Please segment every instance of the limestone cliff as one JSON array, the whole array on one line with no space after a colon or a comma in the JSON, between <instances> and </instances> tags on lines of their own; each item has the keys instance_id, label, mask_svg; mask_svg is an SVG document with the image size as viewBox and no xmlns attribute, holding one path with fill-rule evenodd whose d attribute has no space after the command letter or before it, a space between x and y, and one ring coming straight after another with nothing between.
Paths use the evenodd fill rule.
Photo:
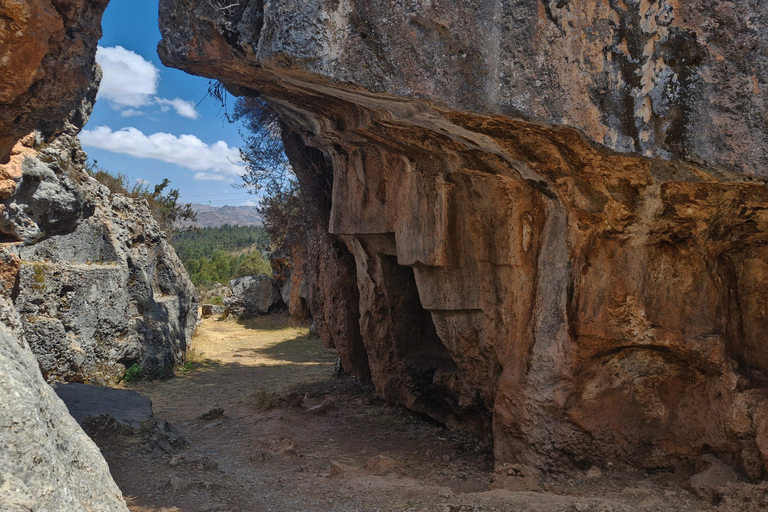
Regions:
<instances>
[{"instance_id":1,"label":"limestone cliff","mask_svg":"<svg viewBox=\"0 0 768 512\"><path fill-rule=\"evenodd\" d=\"M768 102L768 6L764 2L718 1L509 0L450 2L360 2L352 0L247 1L227 5L193 0L161 0L161 57L166 64L222 81L238 94L258 94L278 111L291 132L286 146L315 212L309 255L310 302L321 336L336 347L353 374L370 375L380 394L453 425L492 434L497 460L526 462L537 466L625 462L649 468L672 467L712 451L756 478L763 475L768 459L766 313L768 218Z\"/></svg>"}]
</instances>

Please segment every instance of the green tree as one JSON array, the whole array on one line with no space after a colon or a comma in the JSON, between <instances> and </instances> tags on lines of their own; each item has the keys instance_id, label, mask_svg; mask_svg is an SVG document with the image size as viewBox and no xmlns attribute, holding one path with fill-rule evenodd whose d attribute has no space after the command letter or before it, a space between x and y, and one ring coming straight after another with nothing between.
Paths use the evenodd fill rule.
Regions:
<instances>
[{"instance_id":1,"label":"green tree","mask_svg":"<svg viewBox=\"0 0 768 512\"><path fill-rule=\"evenodd\" d=\"M272 242L272 248L277 251L290 252L291 246L302 243L304 234L304 220L302 215L299 185L285 153L281 134L283 129L275 111L259 98L246 97L237 99L231 119L242 121L246 133L241 132L244 143L241 149L241 156L246 165L246 172L242 175L243 186L263 195L258 210L264 220L264 224Z\"/></svg>"}]
</instances>

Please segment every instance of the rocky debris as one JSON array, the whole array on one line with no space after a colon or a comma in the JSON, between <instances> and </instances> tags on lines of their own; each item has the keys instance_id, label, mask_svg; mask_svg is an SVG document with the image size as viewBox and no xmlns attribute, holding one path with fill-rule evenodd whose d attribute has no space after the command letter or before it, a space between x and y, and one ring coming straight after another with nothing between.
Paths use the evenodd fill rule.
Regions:
<instances>
[{"instance_id":1,"label":"rocky debris","mask_svg":"<svg viewBox=\"0 0 768 512\"><path fill-rule=\"evenodd\" d=\"M539 480L542 472L534 467L522 464L512 464L504 463L495 469L491 485L492 489L504 489L514 491L538 491L540 488Z\"/></svg>"},{"instance_id":2,"label":"rocky debris","mask_svg":"<svg viewBox=\"0 0 768 512\"><path fill-rule=\"evenodd\" d=\"M324 414L336 408L336 405L334 401L331 397L326 397L321 403L307 408L303 411L306 413L315 414Z\"/></svg>"},{"instance_id":3,"label":"rocky debris","mask_svg":"<svg viewBox=\"0 0 768 512\"><path fill-rule=\"evenodd\" d=\"M97 43L102 34L100 25L102 14L109 0L69 0L65 2L53 0L8 0L0 4L0 18L4 19L0 31L0 46L3 50L3 57L0 61L0 164L5 164L12 149L19 139L36 129L42 131L46 138L57 132L66 118L79 115L84 98L94 99L101 73L95 62Z\"/></svg>"},{"instance_id":4,"label":"rocky debris","mask_svg":"<svg viewBox=\"0 0 768 512\"><path fill-rule=\"evenodd\" d=\"M66 406L70 414L81 426L87 417L95 418L104 414L109 416L119 423L137 427L141 423L151 420L153 416L151 399L134 391L100 386L88 385L77 383L69 384L54 384L53 389Z\"/></svg>"},{"instance_id":5,"label":"rocky debris","mask_svg":"<svg viewBox=\"0 0 768 512\"><path fill-rule=\"evenodd\" d=\"M714 501L720 496L720 489L727 484L739 482L739 478L734 469L712 455L706 455L698 462L702 467L701 471L692 476L688 483L690 489L697 495L702 498Z\"/></svg>"},{"instance_id":6,"label":"rocky debris","mask_svg":"<svg viewBox=\"0 0 768 512\"><path fill-rule=\"evenodd\" d=\"M370 458L364 465L365 470L372 474L380 476L391 475L405 476L405 473L392 458L380 454Z\"/></svg>"},{"instance_id":7,"label":"rocky debris","mask_svg":"<svg viewBox=\"0 0 768 512\"><path fill-rule=\"evenodd\" d=\"M194 288L174 251L153 219L145 202L110 193L108 189L89 177L84 170L86 158L74 133L79 128L70 124L68 131L58 136L32 157L25 158L22 164L22 176L15 193L0 203L0 232L9 242L0 247L3 259L18 261L2 275L6 288L12 282L14 303L21 315L24 333L38 359L45 378L50 381L81 382L105 385L120 381L128 367L139 363L146 376L168 377L183 359L197 321L197 300Z\"/></svg>"},{"instance_id":8,"label":"rocky debris","mask_svg":"<svg viewBox=\"0 0 768 512\"><path fill-rule=\"evenodd\" d=\"M198 419L202 421L211 421L222 417L225 411L221 408L214 408L200 415Z\"/></svg>"},{"instance_id":9,"label":"rocky debris","mask_svg":"<svg viewBox=\"0 0 768 512\"><path fill-rule=\"evenodd\" d=\"M768 482L763 481L755 485L743 482L730 482L718 488L715 497L720 502L716 509L717 512L730 512L734 511L745 512L762 512L768 509Z\"/></svg>"},{"instance_id":10,"label":"rocky debris","mask_svg":"<svg viewBox=\"0 0 768 512\"><path fill-rule=\"evenodd\" d=\"M138 446L145 451L153 451L170 455L176 455L179 451L188 447L189 443L178 429L166 420L153 418L140 422L130 422L120 421L106 412L98 415L89 415L83 419L81 426L90 438L100 446L110 443L118 445L125 450L135 450Z\"/></svg>"},{"instance_id":11,"label":"rocky debris","mask_svg":"<svg viewBox=\"0 0 768 512\"><path fill-rule=\"evenodd\" d=\"M218 305L212 304L203 304L201 310L202 308L202 317L207 318L213 316L220 316L226 312L226 307Z\"/></svg>"},{"instance_id":12,"label":"rocky debris","mask_svg":"<svg viewBox=\"0 0 768 512\"><path fill-rule=\"evenodd\" d=\"M95 510L107 512L127 512L121 493L112 480L108 467L97 447L86 435L67 411L66 407L41 377L35 358L24 341L11 335L4 326L0 326L0 444L3 448L0 452L0 510L55 512L63 510Z\"/></svg>"},{"instance_id":13,"label":"rocky debris","mask_svg":"<svg viewBox=\"0 0 768 512\"><path fill-rule=\"evenodd\" d=\"M379 394L449 425L493 435L496 460L545 468L623 462L648 469L691 463L708 449L730 458L753 479L763 475L768 461L768 418L761 376L768 368L763 336L768 326L765 308L768 189L763 185L768 157L765 51L743 51L768 48L768 22L763 6L734 0L677 2L501 2L306 2L300 11L293 4L252 2L221 11L208 3L162 0L160 57L167 64L222 81L238 94L257 94L276 109L286 124L285 145L301 186L307 218L308 299L321 338L339 351L346 372L372 379Z\"/></svg>"},{"instance_id":14,"label":"rocky debris","mask_svg":"<svg viewBox=\"0 0 768 512\"><path fill-rule=\"evenodd\" d=\"M250 276L230 280L231 295L224 300L225 306L236 317L245 319L277 312L285 309L285 304L281 298L280 291L275 281L271 277L264 275Z\"/></svg>"}]
</instances>

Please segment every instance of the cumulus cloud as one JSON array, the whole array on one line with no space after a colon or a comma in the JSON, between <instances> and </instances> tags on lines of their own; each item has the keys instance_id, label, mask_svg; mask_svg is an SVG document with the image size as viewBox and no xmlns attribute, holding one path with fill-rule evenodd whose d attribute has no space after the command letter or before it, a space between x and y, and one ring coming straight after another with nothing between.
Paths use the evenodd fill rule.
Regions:
<instances>
[{"instance_id":1,"label":"cumulus cloud","mask_svg":"<svg viewBox=\"0 0 768 512\"><path fill-rule=\"evenodd\" d=\"M223 141L208 145L193 135L183 135L177 136L163 132L147 135L135 128L130 127L115 131L106 126L100 126L90 130L81 131L80 138L83 145L142 158L150 158L178 165L198 172L194 179L204 179L227 180L237 177L242 171L242 163L238 148L230 147Z\"/></svg>"},{"instance_id":2,"label":"cumulus cloud","mask_svg":"<svg viewBox=\"0 0 768 512\"><path fill-rule=\"evenodd\" d=\"M108 101L117 108L136 108L146 106L152 102L157 91L159 80L159 69L139 55L120 46L112 47L104 47L98 46L96 56L96 60L103 70L103 76L97 97Z\"/></svg>"},{"instance_id":3,"label":"cumulus cloud","mask_svg":"<svg viewBox=\"0 0 768 512\"><path fill-rule=\"evenodd\" d=\"M172 107L178 115L192 119L197 119L199 115L195 109L195 105L194 103L177 98L172 100L161 98L156 98L155 102L161 106L161 110L167 110Z\"/></svg>"},{"instance_id":4,"label":"cumulus cloud","mask_svg":"<svg viewBox=\"0 0 768 512\"><path fill-rule=\"evenodd\" d=\"M197 119L199 115L195 108L195 104L180 98L169 99L156 96L160 78L160 71L154 64L135 53L120 46L110 47L99 47L97 49L96 59L103 71L103 76L96 99L104 99L124 117L133 117L147 114L136 109L153 105L159 105L162 111L174 110L178 115L192 119Z\"/></svg>"},{"instance_id":5,"label":"cumulus cloud","mask_svg":"<svg viewBox=\"0 0 768 512\"><path fill-rule=\"evenodd\" d=\"M248 200L244 202L239 206L255 207L259 205L253 200Z\"/></svg>"}]
</instances>

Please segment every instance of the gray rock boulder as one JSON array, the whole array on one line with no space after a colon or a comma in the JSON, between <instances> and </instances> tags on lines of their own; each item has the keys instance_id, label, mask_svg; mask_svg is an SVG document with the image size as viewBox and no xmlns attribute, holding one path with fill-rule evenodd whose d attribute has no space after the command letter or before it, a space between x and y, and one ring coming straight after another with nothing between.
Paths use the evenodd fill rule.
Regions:
<instances>
[{"instance_id":1,"label":"gray rock boulder","mask_svg":"<svg viewBox=\"0 0 768 512\"><path fill-rule=\"evenodd\" d=\"M128 512L121 493L111 478L109 469L97 447L85 434L68 412L65 406L43 379L37 367L36 359L24 342L10 333L4 325L0 326L0 435L0 510L11 511L60 512L65 510L75 512L95 511L106 512ZM13 307L5 301L0 307L9 312Z\"/></svg>"},{"instance_id":2,"label":"gray rock boulder","mask_svg":"<svg viewBox=\"0 0 768 512\"><path fill-rule=\"evenodd\" d=\"M272 278L266 275L258 275L234 279L229 283L233 294L223 301L232 314L240 318L250 318L271 313L282 310L286 307L277 284Z\"/></svg>"},{"instance_id":3,"label":"gray rock boulder","mask_svg":"<svg viewBox=\"0 0 768 512\"><path fill-rule=\"evenodd\" d=\"M102 415L108 415L119 423L131 426L136 426L153 418L153 412L151 399L131 390L121 389L77 383L63 384L58 383L53 385L54 391L63 402L74 419L82 425L86 418L96 418Z\"/></svg>"},{"instance_id":4,"label":"gray rock boulder","mask_svg":"<svg viewBox=\"0 0 768 512\"><path fill-rule=\"evenodd\" d=\"M14 303L21 316L23 332L38 360L44 376L48 381L77 382L106 385L119 381L128 366L139 364L150 376L165 377L173 374L173 368L182 361L197 320L197 300L194 288L177 256L151 215L145 201L110 194L108 189L88 176L84 169L86 158L72 129L59 136L33 157L27 157L22 164L22 175L15 193L3 202L0 209L0 230L5 238L17 241L0 247L7 260L16 262L16 269L3 276L6 286L14 288Z\"/></svg>"},{"instance_id":5,"label":"gray rock boulder","mask_svg":"<svg viewBox=\"0 0 768 512\"><path fill-rule=\"evenodd\" d=\"M216 315L220 315L226 312L226 308L223 306L212 304L202 304L202 317L205 318Z\"/></svg>"}]
</instances>

